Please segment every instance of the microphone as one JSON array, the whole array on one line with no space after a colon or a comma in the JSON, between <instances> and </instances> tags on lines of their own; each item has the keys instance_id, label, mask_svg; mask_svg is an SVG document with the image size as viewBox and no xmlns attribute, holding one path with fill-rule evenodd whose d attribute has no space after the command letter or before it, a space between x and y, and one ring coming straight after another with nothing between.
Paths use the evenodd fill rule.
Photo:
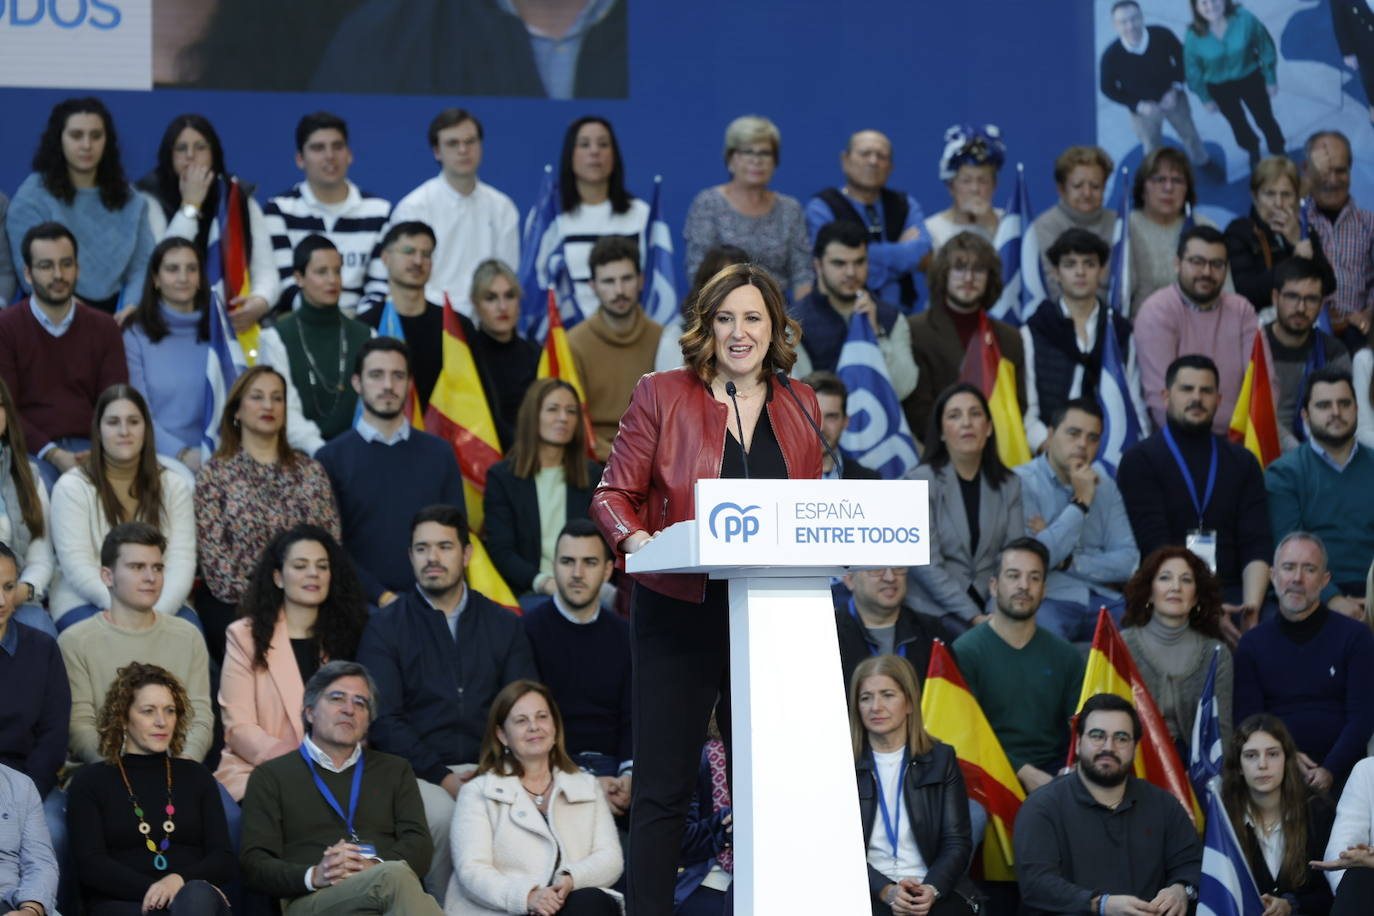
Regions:
<instances>
[{"instance_id":1,"label":"microphone","mask_svg":"<svg viewBox=\"0 0 1374 916\"><path fill-rule=\"evenodd\" d=\"M737 391L735 382L726 380L725 390L735 408L740 450L743 458L744 478L749 480L748 455L744 445L744 435L741 417L736 397Z\"/></svg>"},{"instance_id":2,"label":"microphone","mask_svg":"<svg viewBox=\"0 0 1374 916\"><path fill-rule=\"evenodd\" d=\"M840 458L827 441L820 428L802 403L792 387L790 379L785 370L778 369L774 371L780 383L796 403L801 413L816 434L820 443L831 459L834 466L842 475L843 464Z\"/></svg>"}]
</instances>

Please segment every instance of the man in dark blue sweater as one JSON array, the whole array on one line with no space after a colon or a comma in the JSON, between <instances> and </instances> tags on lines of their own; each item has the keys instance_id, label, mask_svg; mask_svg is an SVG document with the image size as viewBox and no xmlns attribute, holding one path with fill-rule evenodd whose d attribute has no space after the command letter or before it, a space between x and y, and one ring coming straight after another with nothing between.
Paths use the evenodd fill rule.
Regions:
<instances>
[{"instance_id":1,"label":"man in dark blue sweater","mask_svg":"<svg viewBox=\"0 0 1374 916\"><path fill-rule=\"evenodd\" d=\"M412 428L407 415L408 397L412 377L409 347L403 342L391 337L377 337L362 344L355 362L351 383L360 396L362 412L353 428L329 442L315 455L329 475L340 513L344 543L370 601L384 607L413 585L413 576L406 552L410 520L423 507L442 503L464 509L463 479L452 447L437 437Z\"/></svg>"},{"instance_id":2,"label":"man in dark blue sweater","mask_svg":"<svg viewBox=\"0 0 1374 916\"><path fill-rule=\"evenodd\" d=\"M1307 783L1316 791L1340 790L1355 763L1365 755L1366 744L1374 730L1374 635L1366 625L1329 610L1321 601L1322 589L1330 582L1325 548L1320 538L1308 532L1294 531L1282 539L1275 555L1272 578L1282 614L1245 634L1237 648L1234 661L1234 720L1238 723L1254 713L1267 712L1283 719L1299 749L1299 763Z\"/></svg>"},{"instance_id":3,"label":"man in dark blue sweater","mask_svg":"<svg viewBox=\"0 0 1374 916\"><path fill-rule=\"evenodd\" d=\"M503 687L517 679L537 679L538 675L518 616L466 586L464 575L473 552L466 519L460 508L435 504L419 511L410 523L409 556L414 585L386 607L371 616L358 649L358 660L372 673L378 688L377 707L370 733L372 746L407 759L416 773L435 852L424 886L441 901L453 866L449 848L449 826L458 790L474 774L492 700Z\"/></svg>"},{"instance_id":4,"label":"man in dark blue sweater","mask_svg":"<svg viewBox=\"0 0 1374 916\"><path fill-rule=\"evenodd\" d=\"M556 543L554 568L556 594L528 612L522 622L543 681L553 693L563 718L566 747L576 762L599 777L613 811L619 816L629 809L632 755L630 706L631 662L629 623L600 607L600 594L613 569L613 556L597 528L589 519L573 519L563 529Z\"/></svg>"}]
</instances>

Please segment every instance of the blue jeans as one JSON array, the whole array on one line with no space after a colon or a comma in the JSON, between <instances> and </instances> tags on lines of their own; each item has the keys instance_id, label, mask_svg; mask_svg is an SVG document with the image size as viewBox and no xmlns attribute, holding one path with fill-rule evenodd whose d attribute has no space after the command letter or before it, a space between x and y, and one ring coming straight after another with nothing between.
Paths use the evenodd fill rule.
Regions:
<instances>
[{"instance_id":1,"label":"blue jeans","mask_svg":"<svg viewBox=\"0 0 1374 916\"><path fill-rule=\"evenodd\" d=\"M1094 592L1089 595L1089 605L1063 599L1044 598L1036 615L1036 624L1071 643L1090 643L1093 637L1100 608L1105 606L1119 628L1125 607L1124 598L1109 598Z\"/></svg>"},{"instance_id":2,"label":"blue jeans","mask_svg":"<svg viewBox=\"0 0 1374 916\"><path fill-rule=\"evenodd\" d=\"M47 634L56 639L58 635L58 630L50 615L42 606L34 603L25 603L16 610L13 617L15 621Z\"/></svg>"},{"instance_id":3,"label":"blue jeans","mask_svg":"<svg viewBox=\"0 0 1374 916\"><path fill-rule=\"evenodd\" d=\"M60 448L75 454L89 450L91 444L89 439L77 437L66 437L52 440L54 448ZM53 485L63 472L55 465L45 459L38 459L37 464L45 487L50 495Z\"/></svg>"}]
</instances>

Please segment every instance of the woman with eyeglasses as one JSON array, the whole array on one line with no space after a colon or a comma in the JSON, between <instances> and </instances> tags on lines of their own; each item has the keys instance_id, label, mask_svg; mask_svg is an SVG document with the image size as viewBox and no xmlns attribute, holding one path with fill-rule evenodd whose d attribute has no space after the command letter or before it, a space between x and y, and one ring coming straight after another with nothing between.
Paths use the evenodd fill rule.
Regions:
<instances>
[{"instance_id":1,"label":"woman with eyeglasses","mask_svg":"<svg viewBox=\"0 0 1374 916\"><path fill-rule=\"evenodd\" d=\"M749 115L736 118L726 129L723 160L731 178L725 183L700 191L688 209L684 230L687 274L693 275L709 248L724 244L738 245L749 253L754 263L766 268L794 303L809 294L813 283L812 260L803 210L797 199L769 188L780 158L780 131L768 118Z\"/></svg>"},{"instance_id":2,"label":"woman with eyeglasses","mask_svg":"<svg viewBox=\"0 0 1374 916\"><path fill-rule=\"evenodd\" d=\"M1195 182L1187 156L1175 147L1162 146L1147 155L1135 173L1132 192L1133 208L1130 213L1130 315L1134 317L1143 301L1158 290L1170 286L1176 278L1175 262L1180 233L1193 225L1216 226L1213 222L1193 210L1198 205ZM1223 288L1233 290L1229 274Z\"/></svg>"}]
</instances>

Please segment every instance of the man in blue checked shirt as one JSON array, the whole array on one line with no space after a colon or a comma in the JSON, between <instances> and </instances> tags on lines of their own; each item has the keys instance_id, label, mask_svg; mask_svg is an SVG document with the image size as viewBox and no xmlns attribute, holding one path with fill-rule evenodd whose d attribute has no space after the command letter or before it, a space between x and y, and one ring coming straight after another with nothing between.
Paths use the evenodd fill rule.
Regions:
<instances>
[{"instance_id":1,"label":"man in blue checked shirt","mask_svg":"<svg viewBox=\"0 0 1374 916\"><path fill-rule=\"evenodd\" d=\"M1067 402L1052 414L1044 451L1030 462L1013 469L1020 478L1027 531L1048 548L1051 556L1045 596L1038 615L1039 625L1072 642L1089 641L1099 606L1115 607L1121 601L1117 588L1134 572L1140 558L1120 491L1104 466L1095 460L1104 422L1100 406L1094 400L1076 399Z\"/></svg>"}]
</instances>

